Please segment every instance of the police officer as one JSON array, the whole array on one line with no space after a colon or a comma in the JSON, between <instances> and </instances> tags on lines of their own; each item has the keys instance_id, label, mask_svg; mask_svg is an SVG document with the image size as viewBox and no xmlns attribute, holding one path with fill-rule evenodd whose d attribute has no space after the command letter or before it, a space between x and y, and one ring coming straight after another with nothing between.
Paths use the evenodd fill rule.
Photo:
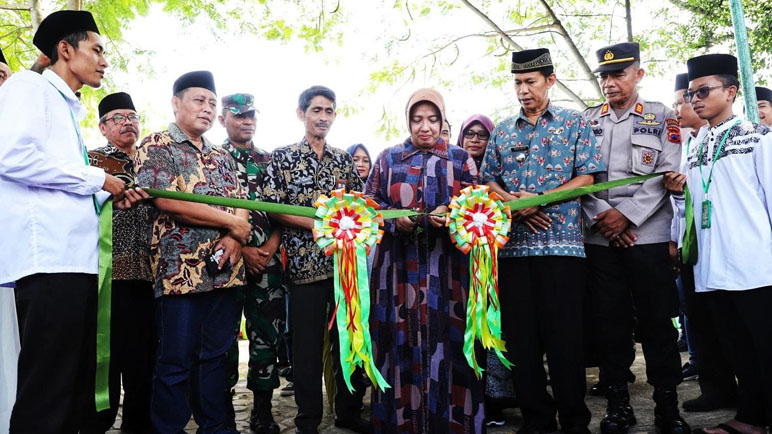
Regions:
<instances>
[{"instance_id":1,"label":"police officer","mask_svg":"<svg viewBox=\"0 0 772 434\"><path fill-rule=\"evenodd\" d=\"M676 387L681 381L681 368L676 331L670 319L678 312L678 298L670 263L668 245L672 212L668 195L659 178L597 193L583 198L585 238L590 290L594 314L595 336L600 353L601 381L609 386L607 413L599 425L603 434L623 434L636 422L629 398L627 383L635 356L632 334L635 324L637 337L643 345L648 382L654 386L655 424L661 432L683 434L691 431L679 414ZM586 110L585 114L601 147L608 172L597 174L596 183L679 168L681 142L678 122L672 110L660 103L645 101L637 93L636 86L644 76L638 43L622 43L597 50L598 69L606 102Z\"/></svg>"}]
</instances>

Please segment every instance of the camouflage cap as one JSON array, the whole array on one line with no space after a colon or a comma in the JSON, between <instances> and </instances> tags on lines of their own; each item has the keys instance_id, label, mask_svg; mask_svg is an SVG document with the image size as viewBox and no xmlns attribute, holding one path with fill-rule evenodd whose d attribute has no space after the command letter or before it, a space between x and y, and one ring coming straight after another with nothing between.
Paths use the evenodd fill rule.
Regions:
<instances>
[{"instance_id":1,"label":"camouflage cap","mask_svg":"<svg viewBox=\"0 0 772 434\"><path fill-rule=\"evenodd\" d=\"M254 105L254 96L246 93L238 93L225 96L222 99L223 108L226 109L232 113L237 115L246 113L251 111L258 112Z\"/></svg>"}]
</instances>

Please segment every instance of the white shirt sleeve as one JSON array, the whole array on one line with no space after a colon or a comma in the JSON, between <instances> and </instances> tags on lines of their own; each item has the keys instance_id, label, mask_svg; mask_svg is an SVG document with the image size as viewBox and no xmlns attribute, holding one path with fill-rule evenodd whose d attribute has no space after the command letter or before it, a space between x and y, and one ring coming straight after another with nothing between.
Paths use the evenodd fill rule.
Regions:
<instances>
[{"instance_id":1,"label":"white shirt sleeve","mask_svg":"<svg viewBox=\"0 0 772 434\"><path fill-rule=\"evenodd\" d=\"M772 133L769 133L762 137L761 141L754 149L754 164L756 173L763 196L766 207L768 217L771 225L772 225L772 194Z\"/></svg>"},{"instance_id":2,"label":"white shirt sleeve","mask_svg":"<svg viewBox=\"0 0 772 434\"><path fill-rule=\"evenodd\" d=\"M80 195L90 195L100 191L105 179L104 169L86 166L85 161L81 164L63 162L51 157L45 148L48 144L46 134L51 134L47 127L51 125L47 118L48 114L40 102L45 100L45 94L36 83L25 82L26 86L13 86L0 93L0 176L10 181L34 187L61 190ZM56 143L62 146L72 146L72 143Z\"/></svg>"}]
</instances>

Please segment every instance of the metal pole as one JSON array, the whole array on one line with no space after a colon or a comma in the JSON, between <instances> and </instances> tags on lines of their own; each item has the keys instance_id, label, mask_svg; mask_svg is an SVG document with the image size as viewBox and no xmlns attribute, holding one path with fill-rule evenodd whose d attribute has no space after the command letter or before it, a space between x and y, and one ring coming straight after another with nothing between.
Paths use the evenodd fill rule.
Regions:
<instances>
[{"instance_id":1,"label":"metal pole","mask_svg":"<svg viewBox=\"0 0 772 434\"><path fill-rule=\"evenodd\" d=\"M759 117L752 70L750 58L750 52L748 42L748 38L745 24L742 0L729 0L733 24L738 55L738 61L740 69L741 83L743 89L745 105L746 116L750 121L758 123Z\"/></svg>"}]
</instances>

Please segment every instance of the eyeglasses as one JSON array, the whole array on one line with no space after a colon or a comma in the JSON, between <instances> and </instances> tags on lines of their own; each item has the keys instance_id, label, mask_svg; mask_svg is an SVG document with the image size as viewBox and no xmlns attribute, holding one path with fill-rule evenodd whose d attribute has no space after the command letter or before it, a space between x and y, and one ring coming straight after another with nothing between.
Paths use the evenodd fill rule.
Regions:
<instances>
[{"instance_id":1,"label":"eyeglasses","mask_svg":"<svg viewBox=\"0 0 772 434\"><path fill-rule=\"evenodd\" d=\"M464 134L464 138L468 139L472 139L476 136L481 140L488 140L490 136L491 135L487 132L485 131L481 131L465 130L463 136Z\"/></svg>"},{"instance_id":2,"label":"eyeglasses","mask_svg":"<svg viewBox=\"0 0 772 434\"><path fill-rule=\"evenodd\" d=\"M106 122L108 120L112 120L116 124L121 124L127 121L127 120L132 123L139 123L141 119L140 115L135 114L131 114L126 116L120 114L116 114L111 117L107 118L103 118L103 122Z\"/></svg>"},{"instance_id":3,"label":"eyeglasses","mask_svg":"<svg viewBox=\"0 0 772 434\"><path fill-rule=\"evenodd\" d=\"M701 87L695 91L686 91L684 95L684 101L687 103L691 103L695 94L699 99L703 99L707 98L711 91L718 88L725 88L730 87L725 85L719 85L715 86L705 86Z\"/></svg>"}]
</instances>

